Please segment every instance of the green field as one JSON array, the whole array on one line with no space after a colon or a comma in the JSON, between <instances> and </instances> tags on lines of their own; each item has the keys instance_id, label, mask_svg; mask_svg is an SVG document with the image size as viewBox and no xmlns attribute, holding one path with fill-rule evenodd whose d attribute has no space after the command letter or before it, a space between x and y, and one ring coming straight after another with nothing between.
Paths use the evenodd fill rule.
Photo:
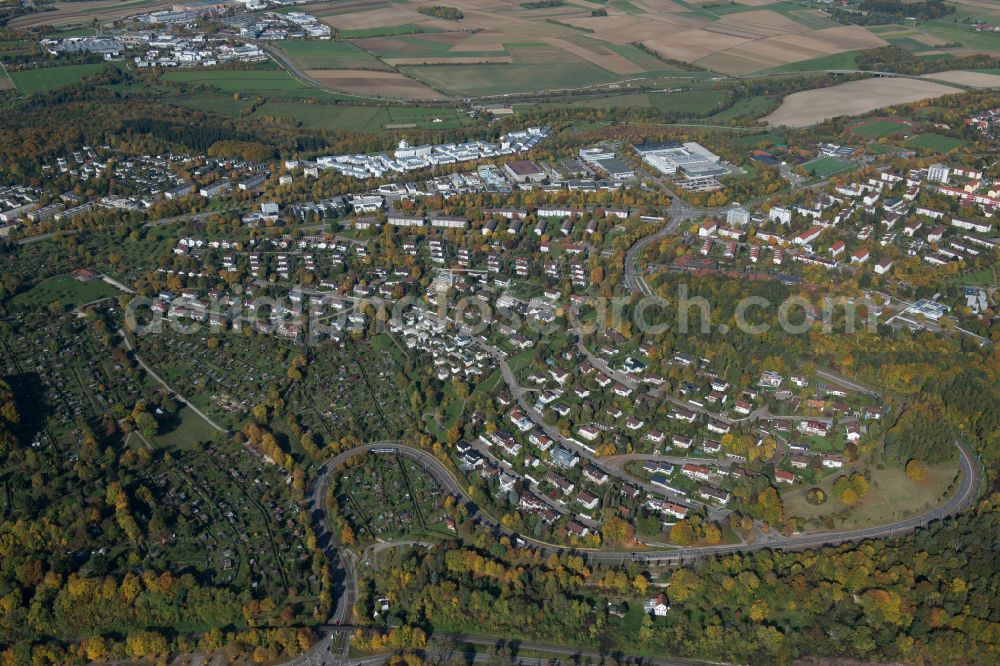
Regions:
<instances>
[{"instance_id":1,"label":"green field","mask_svg":"<svg viewBox=\"0 0 1000 666\"><path fill-rule=\"evenodd\" d=\"M267 95L283 97L322 97L326 92L305 84L294 78L286 71L277 69L273 70L220 70L174 71L163 73L162 79L177 83L211 86L223 92Z\"/></svg>"},{"instance_id":2,"label":"green field","mask_svg":"<svg viewBox=\"0 0 1000 666\"><path fill-rule=\"evenodd\" d=\"M50 304L57 301L65 307L74 308L101 299L114 296L117 292L114 287L99 279L91 280L87 282L80 282L70 275L64 274L45 279L24 292L17 295L11 301L13 305L34 308L46 307Z\"/></svg>"},{"instance_id":3,"label":"green field","mask_svg":"<svg viewBox=\"0 0 1000 666\"><path fill-rule=\"evenodd\" d=\"M764 133L752 134L734 138L733 141L747 148L771 147L776 144L785 144L785 138L772 132L762 132Z\"/></svg>"},{"instance_id":4,"label":"green field","mask_svg":"<svg viewBox=\"0 0 1000 666\"><path fill-rule=\"evenodd\" d=\"M601 42L597 40L586 40L586 45L594 45L605 48L629 60L650 73L669 73L681 71L670 64L661 60L656 56L646 52L641 49L629 44L620 45ZM685 75L698 76L698 72L684 72Z\"/></svg>"},{"instance_id":5,"label":"green field","mask_svg":"<svg viewBox=\"0 0 1000 666\"><path fill-rule=\"evenodd\" d=\"M387 65L351 43L328 40L284 40L275 45L286 54L302 69L389 69Z\"/></svg>"},{"instance_id":6,"label":"green field","mask_svg":"<svg viewBox=\"0 0 1000 666\"><path fill-rule=\"evenodd\" d=\"M414 125L416 129L450 129L471 124L473 120L460 109L373 105L364 105L345 103L353 98L315 90L315 100L304 101L269 100L257 107L250 117L274 117L286 119L306 129L327 129L364 132L376 132L388 129L393 125ZM170 101L180 106L236 118L248 112L255 102L251 99L234 100L232 96L219 93L210 93L184 97L173 97ZM276 95L280 97L292 97L288 95ZM443 122L433 122L438 118ZM329 103L340 100L338 104Z\"/></svg>"},{"instance_id":7,"label":"green field","mask_svg":"<svg viewBox=\"0 0 1000 666\"><path fill-rule=\"evenodd\" d=\"M966 144L963 140L955 138L932 133L927 133L912 138L905 144L914 148L929 149L944 153L950 152Z\"/></svg>"},{"instance_id":8,"label":"green field","mask_svg":"<svg viewBox=\"0 0 1000 666\"><path fill-rule=\"evenodd\" d=\"M418 34L407 34L369 40L357 40L357 45L364 49L375 53L382 58L410 58L489 57L506 56L506 51L471 51L451 52L451 44L423 38Z\"/></svg>"},{"instance_id":9,"label":"green field","mask_svg":"<svg viewBox=\"0 0 1000 666\"><path fill-rule=\"evenodd\" d=\"M877 120L868 124L850 129L852 133L871 138L877 138L894 135L910 128L907 125L897 122L886 120Z\"/></svg>"},{"instance_id":10,"label":"green field","mask_svg":"<svg viewBox=\"0 0 1000 666\"><path fill-rule=\"evenodd\" d=\"M253 115L258 116L279 116L289 118L310 129L332 129L350 131L378 132L392 125L404 126L413 125L420 129L447 129L461 126L470 122L469 118L456 109L436 109L413 107L391 107L317 104L307 105L298 103L270 101L261 106ZM433 123L434 118L440 118L443 122Z\"/></svg>"},{"instance_id":11,"label":"green field","mask_svg":"<svg viewBox=\"0 0 1000 666\"><path fill-rule=\"evenodd\" d=\"M859 51L847 51L839 53L813 59L790 63L761 71L765 73L828 70L852 70L857 67L856 56Z\"/></svg>"},{"instance_id":12,"label":"green field","mask_svg":"<svg viewBox=\"0 0 1000 666\"><path fill-rule=\"evenodd\" d=\"M418 80L430 83L434 87L455 95L474 96L526 93L551 90L579 88L591 85L614 83L623 77L581 60L580 62L560 62L547 65L532 64L456 65L403 67L404 73Z\"/></svg>"},{"instance_id":13,"label":"green field","mask_svg":"<svg viewBox=\"0 0 1000 666\"><path fill-rule=\"evenodd\" d=\"M96 74L104 67L100 64L80 64L9 72L10 76L18 90L23 94L30 95L49 92L56 89L81 82L84 78Z\"/></svg>"},{"instance_id":14,"label":"green field","mask_svg":"<svg viewBox=\"0 0 1000 666\"><path fill-rule=\"evenodd\" d=\"M759 118L774 110L778 105L780 100L765 96L740 97L732 106L713 115L709 119L716 123L726 123L736 118L741 117Z\"/></svg>"},{"instance_id":15,"label":"green field","mask_svg":"<svg viewBox=\"0 0 1000 666\"><path fill-rule=\"evenodd\" d=\"M692 91L674 93L628 93L617 95L584 98L568 102L561 102L515 105L515 110L522 110L526 111L534 109L555 110L560 108L591 109L654 108L665 113L693 113L702 112L709 114L723 103L726 93L714 90Z\"/></svg>"},{"instance_id":16,"label":"green field","mask_svg":"<svg viewBox=\"0 0 1000 666\"><path fill-rule=\"evenodd\" d=\"M156 443L171 449L197 449L199 444L210 442L217 433L215 429L201 417L185 406L178 411L174 421L169 428L163 428L155 438Z\"/></svg>"},{"instance_id":17,"label":"green field","mask_svg":"<svg viewBox=\"0 0 1000 666\"><path fill-rule=\"evenodd\" d=\"M832 494L833 481L842 474L831 474L818 484L827 494L827 502L817 506L807 503L805 496L810 486L804 484L782 493L786 515L809 519L833 518L838 528L851 529L894 521L926 511L942 501L942 495L955 477L957 470L954 462L928 466L928 480L923 483L916 483L908 479L901 468L888 465L872 477L867 496L852 508L847 507Z\"/></svg>"},{"instance_id":18,"label":"green field","mask_svg":"<svg viewBox=\"0 0 1000 666\"><path fill-rule=\"evenodd\" d=\"M840 173L856 168L858 166L850 162L831 157L821 157L808 162L803 165L807 172L814 176L821 178L827 178Z\"/></svg>"},{"instance_id":19,"label":"green field","mask_svg":"<svg viewBox=\"0 0 1000 666\"><path fill-rule=\"evenodd\" d=\"M873 154L880 155L896 153L903 149L895 146L877 143L870 143L865 146L867 151Z\"/></svg>"},{"instance_id":20,"label":"green field","mask_svg":"<svg viewBox=\"0 0 1000 666\"><path fill-rule=\"evenodd\" d=\"M404 24L396 26L392 26L364 29L356 29L342 30L338 31L338 36L344 39L361 39L375 37L384 37L422 33L432 33L441 31L431 27L412 24Z\"/></svg>"},{"instance_id":21,"label":"green field","mask_svg":"<svg viewBox=\"0 0 1000 666\"><path fill-rule=\"evenodd\" d=\"M975 32L970 24L957 23L953 21L962 19L954 14L941 19L926 22L920 25L921 31L941 40L941 42L958 42L970 48L992 51L995 55L1000 53L1000 34L987 32Z\"/></svg>"}]
</instances>

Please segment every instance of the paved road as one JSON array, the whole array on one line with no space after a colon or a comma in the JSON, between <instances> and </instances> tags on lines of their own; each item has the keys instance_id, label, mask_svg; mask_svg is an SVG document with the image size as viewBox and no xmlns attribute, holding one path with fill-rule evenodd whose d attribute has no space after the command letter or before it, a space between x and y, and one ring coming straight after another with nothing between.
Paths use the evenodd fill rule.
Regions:
<instances>
[{"instance_id":1,"label":"paved road","mask_svg":"<svg viewBox=\"0 0 1000 666\"><path fill-rule=\"evenodd\" d=\"M16 244L22 246L38 242L59 236L76 234L79 231L75 229L68 229L64 230L58 230L38 235L21 238L15 241Z\"/></svg>"},{"instance_id":2,"label":"paved road","mask_svg":"<svg viewBox=\"0 0 1000 666\"><path fill-rule=\"evenodd\" d=\"M337 569L335 577L340 588L337 607L319 641L306 653L288 662L286 666L383 663L385 656L351 660L347 658L349 627L353 619L353 606L357 599L357 579L353 554L339 548L332 532L324 501L336 470L354 456L377 449L385 450L386 455L401 455L416 462L448 492L460 498L472 517L509 536L515 535L478 508L468 496L462 484L451 471L429 452L394 441L371 442L343 452L321 466L311 494L311 509L316 526L317 540ZM710 556L766 549L783 550L798 550L870 539L893 537L965 510L976 498L981 481L978 463L964 443L956 441L960 457L961 481L958 489L945 503L924 513L881 526L852 530L803 535L764 534L756 543L668 549L654 549L637 552L603 551L582 549L576 550L517 535L544 554L575 552L591 563L600 562L610 564L636 561L653 565L675 565ZM552 649L542 644L521 643L522 649ZM588 654L569 648L557 648L567 654ZM664 660L656 663L671 664L694 663L675 660ZM474 639L482 642L494 639Z\"/></svg>"},{"instance_id":3,"label":"paved road","mask_svg":"<svg viewBox=\"0 0 1000 666\"><path fill-rule=\"evenodd\" d=\"M884 525L861 529L788 536L773 533L765 540L750 544L723 545L664 550L648 550L637 553L579 549L578 553L590 561L619 562L631 560L635 554L644 561L660 564L676 563L710 555L765 549L803 549L866 539L889 537L909 531L933 521L958 513L970 506L977 495L981 480L978 463L965 445L956 441L960 461L961 481L956 492L943 504L921 514ZM376 448L390 446L396 449L396 453L416 461L450 493L459 496L470 510L470 514L508 534L513 534L501 526L490 516L480 511L467 495L462 485L442 463L426 451L397 442L375 442L343 452L323 466L317 485L328 486L330 476L334 469L356 454ZM547 554L565 552L574 549L545 543L520 535L527 541Z\"/></svg>"},{"instance_id":4,"label":"paved road","mask_svg":"<svg viewBox=\"0 0 1000 666\"><path fill-rule=\"evenodd\" d=\"M533 641L507 641L494 638L445 633L432 636L432 643L441 643L440 647L433 645L425 651L429 654L444 658L452 657L462 661L469 659L475 662L498 662L489 652L471 653L462 646L475 646L488 648L509 647L517 651L532 651L552 655L552 657L508 657L511 663L529 666L545 666L554 663L578 664L581 659L593 660L597 663L630 663L654 666L690 666L706 664L710 662L664 657L642 657L626 655L616 652L606 653ZM358 666L363 666L386 663L392 656L387 654L355 658L347 663ZM611 662L616 657L620 662Z\"/></svg>"}]
</instances>

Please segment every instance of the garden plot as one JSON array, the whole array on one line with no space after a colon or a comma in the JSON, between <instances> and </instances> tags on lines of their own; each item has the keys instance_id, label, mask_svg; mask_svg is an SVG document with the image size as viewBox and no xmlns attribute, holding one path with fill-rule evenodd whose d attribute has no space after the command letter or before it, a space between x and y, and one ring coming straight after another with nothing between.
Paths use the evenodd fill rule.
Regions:
<instances>
[{"instance_id":1,"label":"garden plot","mask_svg":"<svg viewBox=\"0 0 1000 666\"><path fill-rule=\"evenodd\" d=\"M445 494L432 476L412 460L395 455L365 454L351 461L338 477L334 492L340 514L347 522L356 540L361 543L386 542L404 539L425 538L428 532L443 536L447 534L444 504Z\"/></svg>"}]
</instances>

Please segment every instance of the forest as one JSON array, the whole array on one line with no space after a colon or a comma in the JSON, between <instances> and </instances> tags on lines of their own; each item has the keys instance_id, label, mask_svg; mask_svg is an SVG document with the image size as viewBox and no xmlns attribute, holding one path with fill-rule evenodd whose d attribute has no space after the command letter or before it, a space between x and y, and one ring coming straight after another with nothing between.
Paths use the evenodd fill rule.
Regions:
<instances>
[{"instance_id":1,"label":"forest","mask_svg":"<svg viewBox=\"0 0 1000 666\"><path fill-rule=\"evenodd\" d=\"M831 10L831 16L842 23L865 25L876 25L901 22L910 17L923 21L941 18L955 12L955 6L940 0L922 0L911 2L907 2L900 0L862 0L857 6L858 11L854 11L853 7L849 6L845 8L836 7Z\"/></svg>"},{"instance_id":2,"label":"forest","mask_svg":"<svg viewBox=\"0 0 1000 666\"><path fill-rule=\"evenodd\" d=\"M1000 616L995 601L999 591L992 552L1000 545L1000 500L995 495L964 516L941 522L900 539L834 547L799 553L766 551L716 558L668 574L670 610L665 618L641 613L642 599L655 594L655 574L635 564L623 569L589 568L581 558L570 555L543 557L536 552L512 547L507 540L480 533L472 545L411 551L402 563L362 579L359 606L368 610L377 595L391 598L397 619L417 638L439 631L479 634L484 626L510 638L587 645L610 654L676 655L739 663L790 663L801 657L830 657L941 664L993 664L1000 658ZM609 603L624 615L609 613ZM419 648L418 644L396 646Z\"/></svg>"},{"instance_id":3,"label":"forest","mask_svg":"<svg viewBox=\"0 0 1000 666\"><path fill-rule=\"evenodd\" d=\"M947 54L932 59L920 58L911 52L899 46L891 45L883 47L868 49L858 52L855 58L859 70L894 72L917 75L956 69L988 69L1000 66L1000 59L984 54L977 54L962 56Z\"/></svg>"}]
</instances>

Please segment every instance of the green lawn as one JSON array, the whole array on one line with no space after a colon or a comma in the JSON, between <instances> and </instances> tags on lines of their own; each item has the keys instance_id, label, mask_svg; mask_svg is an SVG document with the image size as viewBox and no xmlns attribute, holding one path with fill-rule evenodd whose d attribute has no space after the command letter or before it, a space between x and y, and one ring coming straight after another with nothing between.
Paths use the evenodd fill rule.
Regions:
<instances>
[{"instance_id":1,"label":"green lawn","mask_svg":"<svg viewBox=\"0 0 1000 666\"><path fill-rule=\"evenodd\" d=\"M903 149L895 146L877 143L872 143L867 144L866 148L871 154L881 155L895 153Z\"/></svg>"},{"instance_id":2,"label":"green lawn","mask_svg":"<svg viewBox=\"0 0 1000 666\"><path fill-rule=\"evenodd\" d=\"M81 82L84 78L95 74L102 69L103 64L83 64L79 65L69 65L10 72L10 76L18 90L23 94L30 95L49 92L56 89Z\"/></svg>"},{"instance_id":3,"label":"green lawn","mask_svg":"<svg viewBox=\"0 0 1000 666\"><path fill-rule=\"evenodd\" d=\"M868 124L853 128L850 132L867 137L875 138L896 134L909 128L903 123L886 120L877 120Z\"/></svg>"},{"instance_id":4,"label":"green lawn","mask_svg":"<svg viewBox=\"0 0 1000 666\"><path fill-rule=\"evenodd\" d=\"M161 432L153 439L158 445L173 449L189 449L196 448L199 444L211 441L217 431L202 418L185 405L178 412L172 424L165 426L161 426Z\"/></svg>"},{"instance_id":5,"label":"green lawn","mask_svg":"<svg viewBox=\"0 0 1000 666\"><path fill-rule=\"evenodd\" d=\"M873 471L867 496L854 507L848 507L832 494L833 482L840 476L850 474L840 472L829 475L817 484L827 495L826 503L816 506L808 503L805 498L810 485L803 484L782 493L786 516L820 520L826 518L833 519L837 529L851 529L886 523L921 513L932 508L943 500L943 494L954 479L957 472L955 463L949 462L928 467L928 479L922 483L915 483L908 478L901 467L887 466L883 469Z\"/></svg>"},{"instance_id":6,"label":"green lawn","mask_svg":"<svg viewBox=\"0 0 1000 666\"><path fill-rule=\"evenodd\" d=\"M277 48L284 52L298 65L304 69L378 69L383 70L389 68L386 64L349 42L345 42L329 40L286 40L276 43Z\"/></svg>"},{"instance_id":7,"label":"green lawn","mask_svg":"<svg viewBox=\"0 0 1000 666\"><path fill-rule=\"evenodd\" d=\"M927 133L912 138L906 142L908 146L916 148L929 149L944 153L947 153L966 144L963 140L933 133Z\"/></svg>"},{"instance_id":8,"label":"green lawn","mask_svg":"<svg viewBox=\"0 0 1000 666\"><path fill-rule=\"evenodd\" d=\"M786 138L770 132L765 133L748 135L738 137L732 140L737 143L748 148L757 148L762 146L769 147L778 144L783 144Z\"/></svg>"},{"instance_id":9,"label":"green lawn","mask_svg":"<svg viewBox=\"0 0 1000 666\"><path fill-rule=\"evenodd\" d=\"M827 178L832 176L858 167L850 162L831 157L821 157L808 162L803 165L807 172L819 178Z\"/></svg>"},{"instance_id":10,"label":"green lawn","mask_svg":"<svg viewBox=\"0 0 1000 666\"><path fill-rule=\"evenodd\" d=\"M85 282L80 282L70 275L64 274L45 279L24 292L17 295L11 301L14 306L34 308L45 307L56 300L66 307L76 307L100 299L114 296L118 293L116 289L100 279L96 279Z\"/></svg>"}]
</instances>

